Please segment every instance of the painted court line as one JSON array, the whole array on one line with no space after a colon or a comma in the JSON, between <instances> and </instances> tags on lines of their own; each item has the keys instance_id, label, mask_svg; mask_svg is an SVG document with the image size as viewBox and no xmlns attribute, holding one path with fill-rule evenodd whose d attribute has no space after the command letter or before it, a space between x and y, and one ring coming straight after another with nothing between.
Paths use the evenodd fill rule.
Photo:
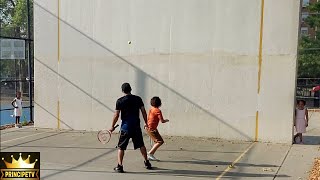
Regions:
<instances>
[{"instance_id":1,"label":"painted court line","mask_svg":"<svg viewBox=\"0 0 320 180\"><path fill-rule=\"evenodd\" d=\"M256 142L255 142L253 143L239 156L236 160L232 162L232 164L227 167L222 173L222 174L219 175L216 179L216 180L220 180L226 173L230 171L239 160L256 144Z\"/></svg>"},{"instance_id":2,"label":"painted court line","mask_svg":"<svg viewBox=\"0 0 320 180\"><path fill-rule=\"evenodd\" d=\"M1 144L13 141L26 138L38 135L43 134L50 132L53 132L55 130L51 130L49 131L42 132L34 134L33 134L26 136L21 137L8 140L4 141L1 141Z\"/></svg>"}]
</instances>

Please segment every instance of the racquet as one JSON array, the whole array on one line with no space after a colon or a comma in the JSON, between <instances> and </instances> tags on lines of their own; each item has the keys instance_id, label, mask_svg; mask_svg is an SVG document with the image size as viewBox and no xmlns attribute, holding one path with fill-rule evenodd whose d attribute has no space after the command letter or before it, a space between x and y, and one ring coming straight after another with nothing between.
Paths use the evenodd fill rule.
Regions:
<instances>
[{"instance_id":1,"label":"racquet","mask_svg":"<svg viewBox=\"0 0 320 180\"><path fill-rule=\"evenodd\" d=\"M105 144L109 142L111 138L112 132L108 131L110 130L105 129L104 130L100 130L97 135L98 140L103 144ZM119 126L118 124L113 128L115 129Z\"/></svg>"}]
</instances>

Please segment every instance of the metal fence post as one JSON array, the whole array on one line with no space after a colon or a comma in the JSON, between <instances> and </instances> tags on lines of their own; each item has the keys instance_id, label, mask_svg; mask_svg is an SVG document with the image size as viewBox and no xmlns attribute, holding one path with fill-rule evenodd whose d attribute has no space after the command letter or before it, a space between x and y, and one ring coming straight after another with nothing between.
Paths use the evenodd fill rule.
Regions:
<instances>
[{"instance_id":1,"label":"metal fence post","mask_svg":"<svg viewBox=\"0 0 320 180\"><path fill-rule=\"evenodd\" d=\"M27 9L28 19L27 17L28 23L28 56L28 63L29 81L29 92L30 114L30 121L33 122L34 122L33 117L33 108L32 110L33 103L33 99L32 94L33 96L32 81L32 62L31 55L32 57L31 49L32 51L31 44L31 29L30 6L30 0L27 0Z\"/></svg>"}]
</instances>

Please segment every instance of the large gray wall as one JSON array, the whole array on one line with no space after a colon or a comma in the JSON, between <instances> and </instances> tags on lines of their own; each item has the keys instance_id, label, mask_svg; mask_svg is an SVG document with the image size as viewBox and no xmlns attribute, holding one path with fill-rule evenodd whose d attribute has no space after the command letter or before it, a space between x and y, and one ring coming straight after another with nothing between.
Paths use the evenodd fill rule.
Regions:
<instances>
[{"instance_id":1,"label":"large gray wall","mask_svg":"<svg viewBox=\"0 0 320 180\"><path fill-rule=\"evenodd\" d=\"M133 93L141 96L148 109L151 96L160 96L163 102L162 108L165 118L171 119L170 123L160 126L161 133L168 135L212 137L230 139L253 140L290 143L292 138L292 127L295 87L299 10L300 4L299 0L265 0L262 14L262 0L89 0L35 0L34 8L35 22L35 126L40 127L86 130L98 130L103 126L110 127L116 99L122 96L120 87L123 82L130 82L133 88ZM258 94L258 74L261 69L260 91ZM259 59L262 63L259 67Z\"/></svg>"}]
</instances>

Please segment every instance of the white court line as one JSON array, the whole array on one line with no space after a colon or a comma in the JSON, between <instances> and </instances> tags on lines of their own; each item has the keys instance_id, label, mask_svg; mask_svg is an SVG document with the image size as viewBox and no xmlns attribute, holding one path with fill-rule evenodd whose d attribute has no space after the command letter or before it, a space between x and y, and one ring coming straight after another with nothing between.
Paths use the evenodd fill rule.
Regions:
<instances>
[{"instance_id":1,"label":"white court line","mask_svg":"<svg viewBox=\"0 0 320 180\"><path fill-rule=\"evenodd\" d=\"M4 141L2 141L0 142L1 144L13 141L26 138L38 135L46 133L56 131L54 130L49 130L51 131L47 131L39 133L33 134L26 136L21 137L8 140Z\"/></svg>"},{"instance_id":2,"label":"white court line","mask_svg":"<svg viewBox=\"0 0 320 180\"><path fill-rule=\"evenodd\" d=\"M0 133L0 136L14 132L19 132L17 131L29 132L27 131L23 131L24 130L34 129L37 127L33 126L24 126L21 128L14 128L14 127L7 129L3 129L7 131L8 132ZM3 131L2 129L1 131Z\"/></svg>"}]
</instances>

